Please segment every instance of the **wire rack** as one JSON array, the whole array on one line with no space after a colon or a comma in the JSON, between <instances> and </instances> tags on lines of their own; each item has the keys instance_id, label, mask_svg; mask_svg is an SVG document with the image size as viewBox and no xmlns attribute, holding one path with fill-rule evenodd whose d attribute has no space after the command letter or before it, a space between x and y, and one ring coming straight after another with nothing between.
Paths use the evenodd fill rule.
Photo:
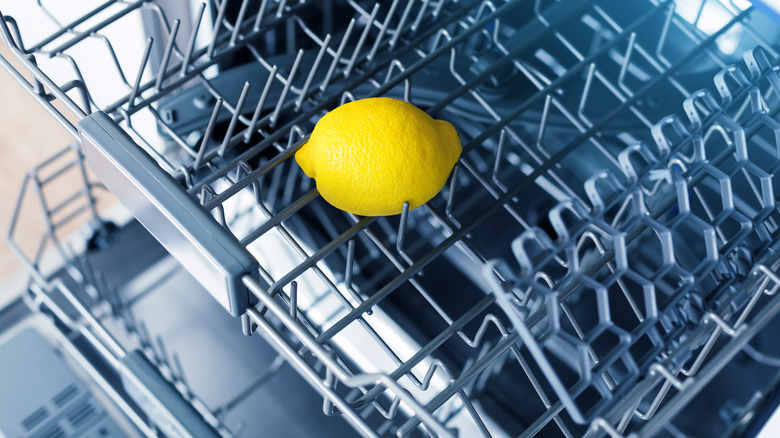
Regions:
<instances>
[{"instance_id":1,"label":"wire rack","mask_svg":"<svg viewBox=\"0 0 780 438\"><path fill-rule=\"evenodd\" d=\"M111 1L59 13L40 1L37 17L26 23L4 10L0 33L12 54L0 63L80 143L79 121L100 110L109 116L259 263L258 271L240 278L250 303L238 312L246 335L258 332L323 395L325 413L344 416L362 435L611 435L673 433L672 421L777 314L777 217L774 174L780 161L776 51L777 26L737 1L672 2L644 1L629 9L617 1L409 1L365 2L227 1L196 5L188 16L174 18L163 1ZM465 150L444 191L425 206L387 218L357 217L328 207L291 159L321 115L345 101L379 95L405 99L459 128ZM52 221L45 237L58 245L73 278L94 288L94 301L105 304L211 425L226 435L230 433L189 389L133 314L82 260L59 244ZM144 23L157 31L133 48L119 45L122 23ZM39 271L40 250L24 257L40 289L52 289L51 279ZM83 191L99 237L111 232L94 209L93 182ZM104 333L89 307L77 306L92 332ZM26 33L33 27L53 30L37 40ZM83 166L83 153L72 147L73 165ZM56 212L43 200L46 218ZM51 182L31 177L36 187Z\"/></svg>"},{"instance_id":2,"label":"wire rack","mask_svg":"<svg viewBox=\"0 0 780 438\"><path fill-rule=\"evenodd\" d=\"M584 184L591 204L587 206L574 201L559 204L549 214L558 238L555 243L540 229L527 230L511 244L520 269L518 276L501 261L491 262L485 273L500 272L507 284L492 278L496 297L565 407L575 419L618 434L600 415L623 416L618 427L622 430L634 414L650 419L672 387L680 392L661 417L668 419L669 412L683 405L690 389L700 368L721 334L732 338L731 343L740 344L741 328L763 294L775 294L774 252L772 176L778 158L776 139L760 140L756 135L763 128L776 132L776 125L755 85L765 79L776 94L777 74L759 48L745 54L750 77L732 67L721 71L715 81L720 103L705 89L684 100L688 123L673 115L653 126L656 148L651 152L640 142L622 151L618 159L625 165L621 176L607 171L596 174ZM749 106L734 105L733 92L744 93L755 90ZM631 154L641 154L646 173L630 161ZM562 378L566 371L574 372L577 382L567 387ZM642 263L644 251L655 251L654 264ZM709 142L723 139L732 147L709 148ZM725 366L727 362L720 356L707 371ZM678 141L670 142L665 129L681 134ZM734 75L735 87L725 86L725 75ZM577 399L589 390L593 392L584 404ZM747 148L746 137L763 146ZM620 397L622 409L615 409L614 397ZM658 431L658 420L646 429ZM636 347L644 340L653 347ZM572 296L578 297L575 305L567 302ZM553 354L563 363L552 364ZM638 406L650 402L645 412ZM732 117L728 109L739 108Z\"/></svg>"}]
</instances>

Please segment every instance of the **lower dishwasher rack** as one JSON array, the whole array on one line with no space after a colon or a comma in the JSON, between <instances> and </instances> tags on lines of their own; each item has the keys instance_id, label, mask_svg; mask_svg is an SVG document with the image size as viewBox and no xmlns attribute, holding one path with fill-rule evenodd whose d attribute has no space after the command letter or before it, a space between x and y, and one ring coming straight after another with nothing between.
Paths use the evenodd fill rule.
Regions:
<instances>
[{"instance_id":1,"label":"lower dishwasher rack","mask_svg":"<svg viewBox=\"0 0 780 438\"><path fill-rule=\"evenodd\" d=\"M772 337L779 328L778 227L775 175L780 167L780 76L776 64L780 26L745 2L733 0L679 1L507 1L421 0L308 2L287 0L187 2L109 0L62 7L39 2L23 15L15 2L1 8L0 33L10 53L0 63L74 138L75 144L28 173L8 241L32 274L26 304L50 319L141 433L169 436L346 435L353 429L364 436L733 436L754 434L778 403L772 397L780 377L780 348ZM465 150L444 190L426 205L393 217L356 217L328 206L292 160L319 117L342 102L373 96L402 98L457 127ZM45 229L40 243L21 241L16 232L30 196L41 206ZM46 191L75 174L81 188L56 202ZM108 188L128 210L102 208L96 200Z\"/></svg>"}]
</instances>

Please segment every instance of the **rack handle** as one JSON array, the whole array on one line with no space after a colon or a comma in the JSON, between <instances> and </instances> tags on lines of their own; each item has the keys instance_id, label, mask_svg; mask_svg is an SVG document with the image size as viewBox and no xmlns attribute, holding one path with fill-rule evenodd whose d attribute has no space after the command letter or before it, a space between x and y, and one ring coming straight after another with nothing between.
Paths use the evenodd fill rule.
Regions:
<instances>
[{"instance_id":1,"label":"rack handle","mask_svg":"<svg viewBox=\"0 0 780 438\"><path fill-rule=\"evenodd\" d=\"M241 281L244 275L257 276L259 266L254 258L229 231L221 226L167 173L120 127L106 113L96 112L80 121L78 126L87 160L91 169L103 183L160 243L232 316L241 315L249 304L248 291Z\"/></svg>"}]
</instances>

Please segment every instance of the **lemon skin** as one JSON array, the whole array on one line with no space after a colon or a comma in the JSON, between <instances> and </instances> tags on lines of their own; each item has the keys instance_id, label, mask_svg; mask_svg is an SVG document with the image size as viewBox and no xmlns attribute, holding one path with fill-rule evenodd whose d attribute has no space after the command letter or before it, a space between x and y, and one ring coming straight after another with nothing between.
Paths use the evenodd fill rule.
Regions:
<instances>
[{"instance_id":1,"label":"lemon skin","mask_svg":"<svg viewBox=\"0 0 780 438\"><path fill-rule=\"evenodd\" d=\"M424 204L436 195L444 186L462 151L459 137L454 127L448 122L434 119L414 105L397 99L379 97L359 100L345 104L329 112L318 121L306 144L296 152L295 158L306 175L315 179L318 191L325 200L339 209L361 216L382 216L400 214L406 201L412 209Z\"/></svg>"}]
</instances>

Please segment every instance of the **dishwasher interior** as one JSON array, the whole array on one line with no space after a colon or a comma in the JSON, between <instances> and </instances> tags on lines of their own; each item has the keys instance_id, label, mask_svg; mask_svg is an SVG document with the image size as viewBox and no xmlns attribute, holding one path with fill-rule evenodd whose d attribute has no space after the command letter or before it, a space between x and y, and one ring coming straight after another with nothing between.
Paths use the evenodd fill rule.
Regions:
<instances>
[{"instance_id":1,"label":"dishwasher interior","mask_svg":"<svg viewBox=\"0 0 780 438\"><path fill-rule=\"evenodd\" d=\"M780 245L774 176L780 167L779 19L767 7L742 0L562 0L220 1L105 0L77 2L7 2L1 6L0 34L8 50L0 65L74 137L74 143L31 170L24 182L7 240L31 274L26 294L0 312L2 366L25 375L18 361L32 361L42 375L61 376L62 391L24 394L19 381L2 382L0 432L16 436L545 436L756 436L778 406L780 305ZM400 98L457 127L464 151L443 191L424 206L389 217L359 217L330 207L292 159L320 117L343 102L377 96ZM16 232L23 210L34 209L43 226L39 242L19 238ZM16 353L22 336L26 345L56 349L58 356ZM55 200L48 192L66 181L77 181L77 191Z\"/></svg>"}]
</instances>

